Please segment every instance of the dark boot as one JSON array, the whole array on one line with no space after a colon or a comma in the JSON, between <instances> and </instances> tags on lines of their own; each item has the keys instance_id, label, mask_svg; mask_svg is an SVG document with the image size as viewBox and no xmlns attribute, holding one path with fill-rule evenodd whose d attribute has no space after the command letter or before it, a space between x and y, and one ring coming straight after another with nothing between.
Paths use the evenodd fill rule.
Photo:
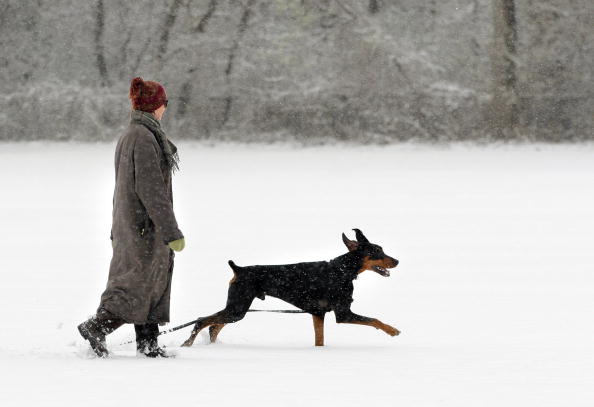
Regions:
<instances>
[{"instance_id":1,"label":"dark boot","mask_svg":"<svg viewBox=\"0 0 594 407\"><path fill-rule=\"evenodd\" d=\"M124 321L103 309L100 309L95 316L84 322L78 326L78 330L82 337L89 342L90 346L97 356L103 358L109 356L109 353L106 347L105 336L111 333L124 324Z\"/></svg>"},{"instance_id":2,"label":"dark boot","mask_svg":"<svg viewBox=\"0 0 594 407\"><path fill-rule=\"evenodd\" d=\"M171 356L166 353L164 349L158 346L158 339L159 331L158 324L154 323L147 324L135 324L137 351L137 355L141 355L152 358L162 357L166 358Z\"/></svg>"}]
</instances>

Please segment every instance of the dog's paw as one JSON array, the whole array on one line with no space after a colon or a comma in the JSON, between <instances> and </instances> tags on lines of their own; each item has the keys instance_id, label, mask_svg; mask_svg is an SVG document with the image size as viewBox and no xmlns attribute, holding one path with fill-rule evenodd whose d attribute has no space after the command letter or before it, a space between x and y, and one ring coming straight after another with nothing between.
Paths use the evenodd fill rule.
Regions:
<instances>
[{"instance_id":1,"label":"dog's paw","mask_svg":"<svg viewBox=\"0 0 594 407\"><path fill-rule=\"evenodd\" d=\"M398 336L400 333L400 331L393 327L389 325L385 325L384 330L388 335L393 336Z\"/></svg>"},{"instance_id":2,"label":"dog's paw","mask_svg":"<svg viewBox=\"0 0 594 407\"><path fill-rule=\"evenodd\" d=\"M186 340L181 346L182 347L191 347L194 341L193 338L190 338Z\"/></svg>"}]
</instances>

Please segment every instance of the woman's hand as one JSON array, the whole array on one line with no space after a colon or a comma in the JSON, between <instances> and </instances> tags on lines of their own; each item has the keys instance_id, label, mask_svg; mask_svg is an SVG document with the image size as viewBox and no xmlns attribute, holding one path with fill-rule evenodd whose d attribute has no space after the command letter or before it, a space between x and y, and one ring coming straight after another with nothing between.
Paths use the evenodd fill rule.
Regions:
<instances>
[{"instance_id":1,"label":"woman's hand","mask_svg":"<svg viewBox=\"0 0 594 407\"><path fill-rule=\"evenodd\" d=\"M178 252L182 251L185 247L185 238L181 238L168 243L168 246L173 250L177 252Z\"/></svg>"}]
</instances>

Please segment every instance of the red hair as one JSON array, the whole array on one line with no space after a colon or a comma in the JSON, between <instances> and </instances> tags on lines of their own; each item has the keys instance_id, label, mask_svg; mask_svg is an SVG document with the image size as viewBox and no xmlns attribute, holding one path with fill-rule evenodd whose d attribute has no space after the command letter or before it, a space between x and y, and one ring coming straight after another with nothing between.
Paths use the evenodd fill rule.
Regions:
<instances>
[{"instance_id":1,"label":"red hair","mask_svg":"<svg viewBox=\"0 0 594 407\"><path fill-rule=\"evenodd\" d=\"M151 81L145 81L140 77L135 77L131 82L129 93L129 97L132 103L132 108L135 110L139 110L147 112L153 112L166 103L167 97L164 87L159 83Z\"/></svg>"}]
</instances>

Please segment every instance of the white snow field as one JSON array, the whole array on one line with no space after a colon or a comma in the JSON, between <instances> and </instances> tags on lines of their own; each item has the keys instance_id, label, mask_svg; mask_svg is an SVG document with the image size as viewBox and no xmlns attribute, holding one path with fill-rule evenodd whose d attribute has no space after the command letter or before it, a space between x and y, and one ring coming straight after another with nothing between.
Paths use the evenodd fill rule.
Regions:
<instances>
[{"instance_id":1,"label":"white snow field","mask_svg":"<svg viewBox=\"0 0 594 407\"><path fill-rule=\"evenodd\" d=\"M331 313L326 318L326 347L316 349L310 315L248 314L242 322L225 327L217 344L208 344L203 334L191 348L179 348L191 328L163 336L160 341L178 356L170 360L137 359L133 345L119 345L133 338L133 326L124 326L107 339L113 356L105 360L91 358L75 327L95 311L106 281L111 252L110 233L114 144L0 144L0 280L0 406L298 406L594 406L594 145L453 146L319 147L209 145L179 142L182 171L174 177L175 206L179 224L187 239L187 248L177 255L172 296L172 327L223 308L231 272L226 262L232 258L238 265L277 264L330 259L346 252L340 234L356 227L401 262L388 279L368 271L355 280L354 312L378 318L403 332L396 338L369 327L336 324ZM254 301L252 308L291 309L288 304L271 298Z\"/></svg>"}]
</instances>

